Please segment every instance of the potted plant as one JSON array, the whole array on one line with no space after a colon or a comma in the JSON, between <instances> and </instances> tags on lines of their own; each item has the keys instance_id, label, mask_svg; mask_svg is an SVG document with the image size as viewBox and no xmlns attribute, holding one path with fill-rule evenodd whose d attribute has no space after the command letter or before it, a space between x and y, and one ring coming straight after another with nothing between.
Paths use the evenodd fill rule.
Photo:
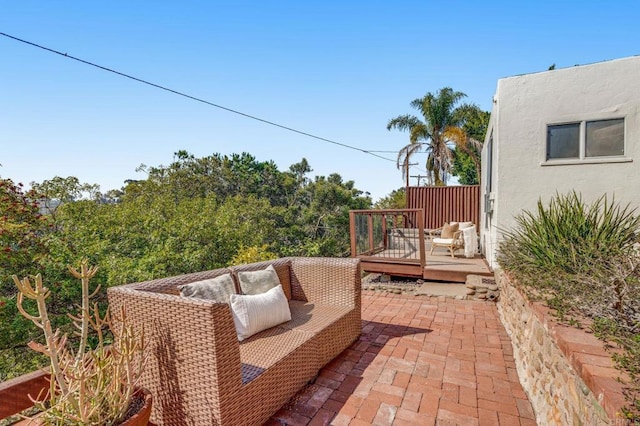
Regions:
<instances>
[{"instance_id":1,"label":"potted plant","mask_svg":"<svg viewBox=\"0 0 640 426\"><path fill-rule=\"evenodd\" d=\"M147 425L151 409L151 395L137 384L145 365L146 358L144 338L144 330L135 330L127 324L124 310L116 315L108 310L103 316L99 311L97 303L90 304L90 300L99 290L99 285L91 294L89 284L99 268L88 265L85 258L78 269L69 266L70 273L82 282L82 302L77 316L70 315L79 336L77 349L70 348L66 334L61 334L59 329L53 330L48 316L46 301L50 294L39 274L31 279L12 277L18 288L18 308L21 314L44 331L45 344L30 342L29 347L48 356L50 361L50 385L48 391L33 399L34 405L40 412L35 419L29 419L29 423L43 424L122 425ZM36 302L38 314L30 314L23 305L25 297ZM112 331L113 343L109 345L105 342L105 331L108 327ZM94 331L96 343L89 345L90 330Z\"/></svg>"}]
</instances>

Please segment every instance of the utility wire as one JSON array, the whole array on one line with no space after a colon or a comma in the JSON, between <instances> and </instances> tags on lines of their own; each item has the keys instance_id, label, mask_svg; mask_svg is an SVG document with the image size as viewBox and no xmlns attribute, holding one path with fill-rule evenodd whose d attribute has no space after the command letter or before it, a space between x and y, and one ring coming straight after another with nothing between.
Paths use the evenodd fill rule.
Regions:
<instances>
[{"instance_id":1,"label":"utility wire","mask_svg":"<svg viewBox=\"0 0 640 426\"><path fill-rule=\"evenodd\" d=\"M368 152L373 153L398 153L398 151L386 150L368 150Z\"/></svg>"},{"instance_id":2,"label":"utility wire","mask_svg":"<svg viewBox=\"0 0 640 426\"><path fill-rule=\"evenodd\" d=\"M227 107L176 90L139 78L127 74L68 54L4 33L0 31L0 35L14 40L82 63L147 85L199 102L257 121L292 132L315 139L361 152L385 160L390 161L395 163L395 160L379 155L371 151L346 144L322 137L290 127L283 125Z\"/></svg>"},{"instance_id":3,"label":"utility wire","mask_svg":"<svg viewBox=\"0 0 640 426\"><path fill-rule=\"evenodd\" d=\"M396 154L400 151L396 150L367 150L368 152L373 153L394 153ZM415 151L414 154L426 153L429 151Z\"/></svg>"},{"instance_id":4,"label":"utility wire","mask_svg":"<svg viewBox=\"0 0 640 426\"><path fill-rule=\"evenodd\" d=\"M425 169L424 169L414 166L410 166L410 168L416 170L421 173L430 173Z\"/></svg>"}]
</instances>

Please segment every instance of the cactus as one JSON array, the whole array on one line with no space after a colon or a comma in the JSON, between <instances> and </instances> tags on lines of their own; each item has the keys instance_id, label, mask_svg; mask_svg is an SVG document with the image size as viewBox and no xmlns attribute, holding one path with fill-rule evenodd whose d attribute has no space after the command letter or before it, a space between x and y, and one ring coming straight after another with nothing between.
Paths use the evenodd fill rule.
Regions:
<instances>
[{"instance_id":1,"label":"cactus","mask_svg":"<svg viewBox=\"0 0 640 426\"><path fill-rule=\"evenodd\" d=\"M144 330L136 330L127 325L124 307L119 314L118 327L113 327L112 316L108 309L104 315L100 314L97 303L90 304L90 299L98 293L99 286L90 294L90 281L98 271L97 267L89 266L87 260L83 259L78 269L69 266L70 273L81 281L83 299L77 316L70 315L79 337L77 350L70 349L66 335L60 333L59 329L53 330L48 316L46 301L51 295L39 274L34 277L20 279L14 275L13 280L18 289L18 309L21 314L43 330L45 343L30 342L29 347L48 356L50 360L51 378L48 393L31 399L41 412L37 419L46 424L60 424L105 425L118 424L126 413L146 362L144 336ZM31 314L24 309L24 298L36 301L38 314ZM92 329L98 338L95 348L88 348L88 337ZM106 345L104 331L109 327L113 335L113 345Z\"/></svg>"}]
</instances>

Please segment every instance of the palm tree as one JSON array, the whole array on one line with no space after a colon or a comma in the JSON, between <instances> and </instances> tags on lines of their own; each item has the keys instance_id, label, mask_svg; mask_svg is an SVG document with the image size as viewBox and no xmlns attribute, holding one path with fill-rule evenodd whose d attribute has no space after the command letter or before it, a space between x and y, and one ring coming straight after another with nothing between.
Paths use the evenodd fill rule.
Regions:
<instances>
[{"instance_id":1,"label":"palm tree","mask_svg":"<svg viewBox=\"0 0 640 426\"><path fill-rule=\"evenodd\" d=\"M387 125L387 130L396 129L409 132L410 143L399 151L396 166L402 170L404 176L408 177L410 163L408 159L421 149L425 148L428 155L426 165L430 180L436 185L445 185L452 164L453 154L452 145L473 156L479 151L480 142L470 138L462 128L466 109L478 107L469 104L457 105L467 94L455 91L448 87L444 87L436 94L429 92L423 97L416 99L410 103L411 107L421 112L424 121L413 115L408 114L399 116L390 120Z\"/></svg>"}]
</instances>

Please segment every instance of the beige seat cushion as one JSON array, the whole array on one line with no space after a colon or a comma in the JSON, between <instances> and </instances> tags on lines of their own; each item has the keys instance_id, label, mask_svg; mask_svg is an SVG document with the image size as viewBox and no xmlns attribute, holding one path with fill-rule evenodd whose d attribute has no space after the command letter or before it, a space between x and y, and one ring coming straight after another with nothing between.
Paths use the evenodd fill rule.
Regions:
<instances>
[{"instance_id":1,"label":"beige seat cushion","mask_svg":"<svg viewBox=\"0 0 640 426\"><path fill-rule=\"evenodd\" d=\"M433 241L434 244L446 245L450 245L453 244L454 240L455 239L449 238L434 238Z\"/></svg>"},{"instance_id":2,"label":"beige seat cushion","mask_svg":"<svg viewBox=\"0 0 640 426\"><path fill-rule=\"evenodd\" d=\"M291 314L291 320L280 325L280 327L312 333L314 335L324 331L331 325L350 312L353 308L330 305L320 305L307 302L297 301L294 300L289 303Z\"/></svg>"},{"instance_id":3,"label":"beige seat cushion","mask_svg":"<svg viewBox=\"0 0 640 426\"><path fill-rule=\"evenodd\" d=\"M302 368L317 368L317 348L313 340L314 336L310 333L294 331L277 326L260 332L240 342L240 358L242 365L242 382L246 384L256 378L270 368L289 357L295 357L290 362Z\"/></svg>"},{"instance_id":4,"label":"beige seat cushion","mask_svg":"<svg viewBox=\"0 0 640 426\"><path fill-rule=\"evenodd\" d=\"M289 303L292 316L291 321L282 324L277 327L287 328L297 332L304 332L314 336L317 347L317 354L320 368L337 356L351 344L359 336L361 329L361 323L358 311L354 308L332 305L323 305L293 300Z\"/></svg>"}]
</instances>

